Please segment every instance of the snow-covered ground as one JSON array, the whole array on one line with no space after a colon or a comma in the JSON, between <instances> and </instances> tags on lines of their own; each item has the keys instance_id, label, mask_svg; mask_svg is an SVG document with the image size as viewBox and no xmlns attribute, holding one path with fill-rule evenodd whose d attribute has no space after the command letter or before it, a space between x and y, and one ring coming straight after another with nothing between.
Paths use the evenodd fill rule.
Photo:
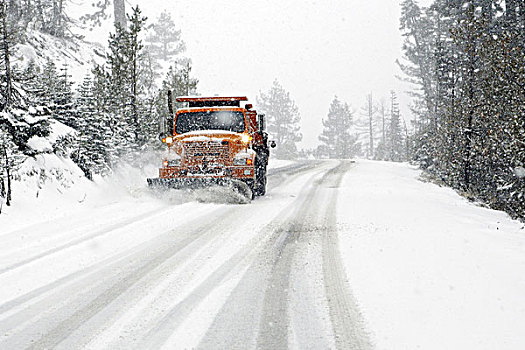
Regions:
<instances>
[{"instance_id":1,"label":"snow-covered ground","mask_svg":"<svg viewBox=\"0 0 525 350\"><path fill-rule=\"evenodd\" d=\"M62 39L34 30L28 30L27 34L27 41L16 46L16 55L15 62L24 66L32 60L39 67L44 67L48 59L55 63L57 70L66 69L73 82L80 83L86 75L90 74L95 64L102 64L105 58L105 43L107 39L96 42L88 42L78 39Z\"/></svg>"},{"instance_id":2,"label":"snow-covered ground","mask_svg":"<svg viewBox=\"0 0 525 350\"><path fill-rule=\"evenodd\" d=\"M161 206L166 205L166 200L170 204L196 200L194 197L179 193L173 194L168 198L164 197L160 198L147 190L145 178L158 176L158 169L160 163L155 154L144 157L146 161L142 169L133 168L124 164L117 168L112 175L104 178L98 176L92 181L87 180L82 172L71 160L52 154L42 154L32 159L27 159L20 170L21 181L13 181L13 205L9 207L3 205L0 217L0 235L13 229L19 229L63 217L70 216L76 213L83 216L88 211L112 204L126 202L135 207L138 213L142 210L141 205L145 203L155 203ZM287 160L271 159L268 166L269 171L291 165L295 162ZM53 140L53 136L43 140L48 144ZM35 143L40 142L40 138L36 138ZM63 127L59 122L53 122Z\"/></svg>"},{"instance_id":3,"label":"snow-covered ground","mask_svg":"<svg viewBox=\"0 0 525 350\"><path fill-rule=\"evenodd\" d=\"M357 167L347 173L340 190L338 210L342 254L350 283L376 341L378 349L522 349L525 345L525 232L523 223L512 220L504 213L476 206L449 189L418 181L420 172L402 164L360 161Z\"/></svg>"},{"instance_id":4,"label":"snow-covered ground","mask_svg":"<svg viewBox=\"0 0 525 350\"><path fill-rule=\"evenodd\" d=\"M355 163L331 161L271 161L268 194L247 205L233 204L224 199L229 195L223 191L188 194L175 190L161 196L146 189L144 177L156 175L155 162L140 170L124 166L111 177L91 182L58 157L47 155L40 159L55 176L39 186L36 175L16 185L14 206L0 214L0 330L0 348L89 348L279 348L286 345L292 348L369 348L369 341L379 349L521 349L525 341L525 234L522 224L500 212L485 209L463 199L451 190L418 180L420 172L407 165L359 160Z\"/></svg>"}]
</instances>

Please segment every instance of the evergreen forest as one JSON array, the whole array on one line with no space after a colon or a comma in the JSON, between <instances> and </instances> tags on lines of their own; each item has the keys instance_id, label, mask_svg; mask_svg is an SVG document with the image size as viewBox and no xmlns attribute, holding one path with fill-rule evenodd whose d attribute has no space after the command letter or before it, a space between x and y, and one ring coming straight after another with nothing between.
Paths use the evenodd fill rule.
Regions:
<instances>
[{"instance_id":1,"label":"evergreen forest","mask_svg":"<svg viewBox=\"0 0 525 350\"><path fill-rule=\"evenodd\" d=\"M416 86L413 94L414 134L411 138L411 160L418 164L438 181L459 191L469 198L486 203L493 208L504 210L515 216L525 217L525 13L525 0L491 1L437 0L427 7L419 6L417 1L406 0L402 2L401 30L405 39L403 44L404 58L399 64L405 74L405 78Z\"/></svg>"}]
</instances>

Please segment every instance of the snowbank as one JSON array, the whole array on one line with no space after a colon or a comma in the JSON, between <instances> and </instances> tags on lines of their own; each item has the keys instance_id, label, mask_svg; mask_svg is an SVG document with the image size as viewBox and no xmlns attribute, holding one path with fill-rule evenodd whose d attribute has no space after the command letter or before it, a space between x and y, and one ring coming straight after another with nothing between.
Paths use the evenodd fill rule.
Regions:
<instances>
[{"instance_id":1,"label":"snowbank","mask_svg":"<svg viewBox=\"0 0 525 350\"><path fill-rule=\"evenodd\" d=\"M119 202L150 201L162 200L171 203L181 203L194 200L216 202L221 202L218 198L224 197L224 191L199 193L189 196L176 191L170 191L163 196L151 192L147 187L146 178L151 177L157 177L162 157L160 153L151 152L143 154L135 163L142 164L141 168L136 167L123 163L116 167L111 175L105 177L95 176L94 181L89 181L75 163L68 158L64 158L51 153L27 159L19 172L18 178L13 183L13 199L11 208L4 205L0 219L0 229L2 233L12 229L19 229L33 225L38 222L47 221L100 206L108 205ZM53 120L52 134L45 139L35 137L30 141L31 146L40 151L50 150L51 144L61 135L71 132L70 128ZM272 168L283 167L294 162L271 159L268 167Z\"/></svg>"},{"instance_id":2,"label":"snowbank","mask_svg":"<svg viewBox=\"0 0 525 350\"><path fill-rule=\"evenodd\" d=\"M504 213L483 208L469 202L450 189L417 180L420 172L406 165L360 160L344 179L339 199L339 212L341 249L351 286L371 329L378 349L521 349L525 343L525 231L522 224L511 219Z\"/></svg>"},{"instance_id":3,"label":"snowbank","mask_svg":"<svg viewBox=\"0 0 525 350\"><path fill-rule=\"evenodd\" d=\"M81 82L84 77L91 72L95 63L101 63L104 61L105 51L104 46L98 43L88 42L73 38L69 39L62 39L34 30L28 29L27 34L27 42L16 45L17 53L16 60L23 65L27 65L30 61L34 61L37 66L42 67L45 65L47 58L55 63L57 69L62 69L65 65L69 74L74 82Z\"/></svg>"},{"instance_id":4,"label":"snowbank","mask_svg":"<svg viewBox=\"0 0 525 350\"><path fill-rule=\"evenodd\" d=\"M8 207L4 205L0 219L0 233L3 233L28 227L40 222L45 222L95 208L119 202L155 201L159 200L147 189L146 178L157 175L157 167L151 159L155 159L150 155L144 154L144 167L140 169L126 164L119 165L111 175L106 177L96 176L93 182L88 180L80 169L72 160L50 153L38 155L34 158L28 158L23 164L13 184L13 195L12 206ZM37 139L36 144L42 141ZM61 129L57 127L55 132Z\"/></svg>"},{"instance_id":5,"label":"snowbank","mask_svg":"<svg viewBox=\"0 0 525 350\"><path fill-rule=\"evenodd\" d=\"M279 168L287 166L292 164L296 161L289 160L285 160L277 159L273 157L270 156L270 158L268 164L268 168Z\"/></svg>"},{"instance_id":6,"label":"snowbank","mask_svg":"<svg viewBox=\"0 0 525 350\"><path fill-rule=\"evenodd\" d=\"M28 146L34 150L40 153L49 153L53 150L53 146L60 138L71 134L72 135L76 134L76 132L73 128L69 127L62 123L56 120L49 120L50 126L50 134L46 137L33 136L32 138L28 140Z\"/></svg>"},{"instance_id":7,"label":"snowbank","mask_svg":"<svg viewBox=\"0 0 525 350\"><path fill-rule=\"evenodd\" d=\"M60 157L54 154L42 154L33 158L29 158L25 161L12 184L12 205L8 207L4 206L0 219L0 227L3 234L13 228L20 228L54 217L59 217L65 215L72 210L85 199L87 192L91 190L93 184L85 178L81 170L69 159Z\"/></svg>"}]
</instances>

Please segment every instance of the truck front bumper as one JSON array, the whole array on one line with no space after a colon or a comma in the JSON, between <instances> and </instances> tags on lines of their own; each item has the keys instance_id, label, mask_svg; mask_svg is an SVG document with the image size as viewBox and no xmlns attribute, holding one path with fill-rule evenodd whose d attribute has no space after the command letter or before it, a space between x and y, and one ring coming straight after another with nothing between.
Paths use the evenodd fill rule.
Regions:
<instances>
[{"instance_id":1,"label":"truck front bumper","mask_svg":"<svg viewBox=\"0 0 525 350\"><path fill-rule=\"evenodd\" d=\"M197 168L173 167L164 167L159 169L159 178L164 179L177 179L200 178L216 178L253 179L255 175L255 170L253 166L232 166L228 167L212 167L204 170Z\"/></svg>"},{"instance_id":2,"label":"truck front bumper","mask_svg":"<svg viewBox=\"0 0 525 350\"><path fill-rule=\"evenodd\" d=\"M161 187L177 189L182 189L187 188L192 189L209 187L214 186L230 186L235 187L242 183L246 184L251 190L255 180L255 169L252 167L235 167L208 169L206 172L191 172L191 169L175 167L169 167L159 168L159 178L148 178L147 181L149 187Z\"/></svg>"},{"instance_id":3,"label":"truck front bumper","mask_svg":"<svg viewBox=\"0 0 525 350\"><path fill-rule=\"evenodd\" d=\"M203 177L201 178L148 178L147 180L148 186L153 187L161 187L177 189L185 189L183 188L193 189L209 187L216 186L232 186L237 181L243 181L230 178L207 178Z\"/></svg>"}]
</instances>

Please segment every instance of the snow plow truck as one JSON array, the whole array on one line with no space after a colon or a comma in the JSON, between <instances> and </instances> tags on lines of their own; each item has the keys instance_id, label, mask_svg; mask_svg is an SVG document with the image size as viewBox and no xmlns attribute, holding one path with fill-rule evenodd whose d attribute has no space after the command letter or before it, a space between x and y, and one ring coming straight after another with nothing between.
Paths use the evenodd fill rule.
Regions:
<instances>
[{"instance_id":1,"label":"snow plow truck","mask_svg":"<svg viewBox=\"0 0 525 350\"><path fill-rule=\"evenodd\" d=\"M170 118L160 120L160 139L167 147L167 152L159 172L159 178L147 178L149 187L158 188L191 189L216 186L227 186L240 193L249 199L266 194L266 171L270 152L269 147L275 147L275 142L268 142L268 135L265 131L265 117L254 110L252 104L246 103L248 97L176 97L176 102L185 106L173 112L173 100L171 92L168 92L168 107Z\"/></svg>"}]
</instances>

